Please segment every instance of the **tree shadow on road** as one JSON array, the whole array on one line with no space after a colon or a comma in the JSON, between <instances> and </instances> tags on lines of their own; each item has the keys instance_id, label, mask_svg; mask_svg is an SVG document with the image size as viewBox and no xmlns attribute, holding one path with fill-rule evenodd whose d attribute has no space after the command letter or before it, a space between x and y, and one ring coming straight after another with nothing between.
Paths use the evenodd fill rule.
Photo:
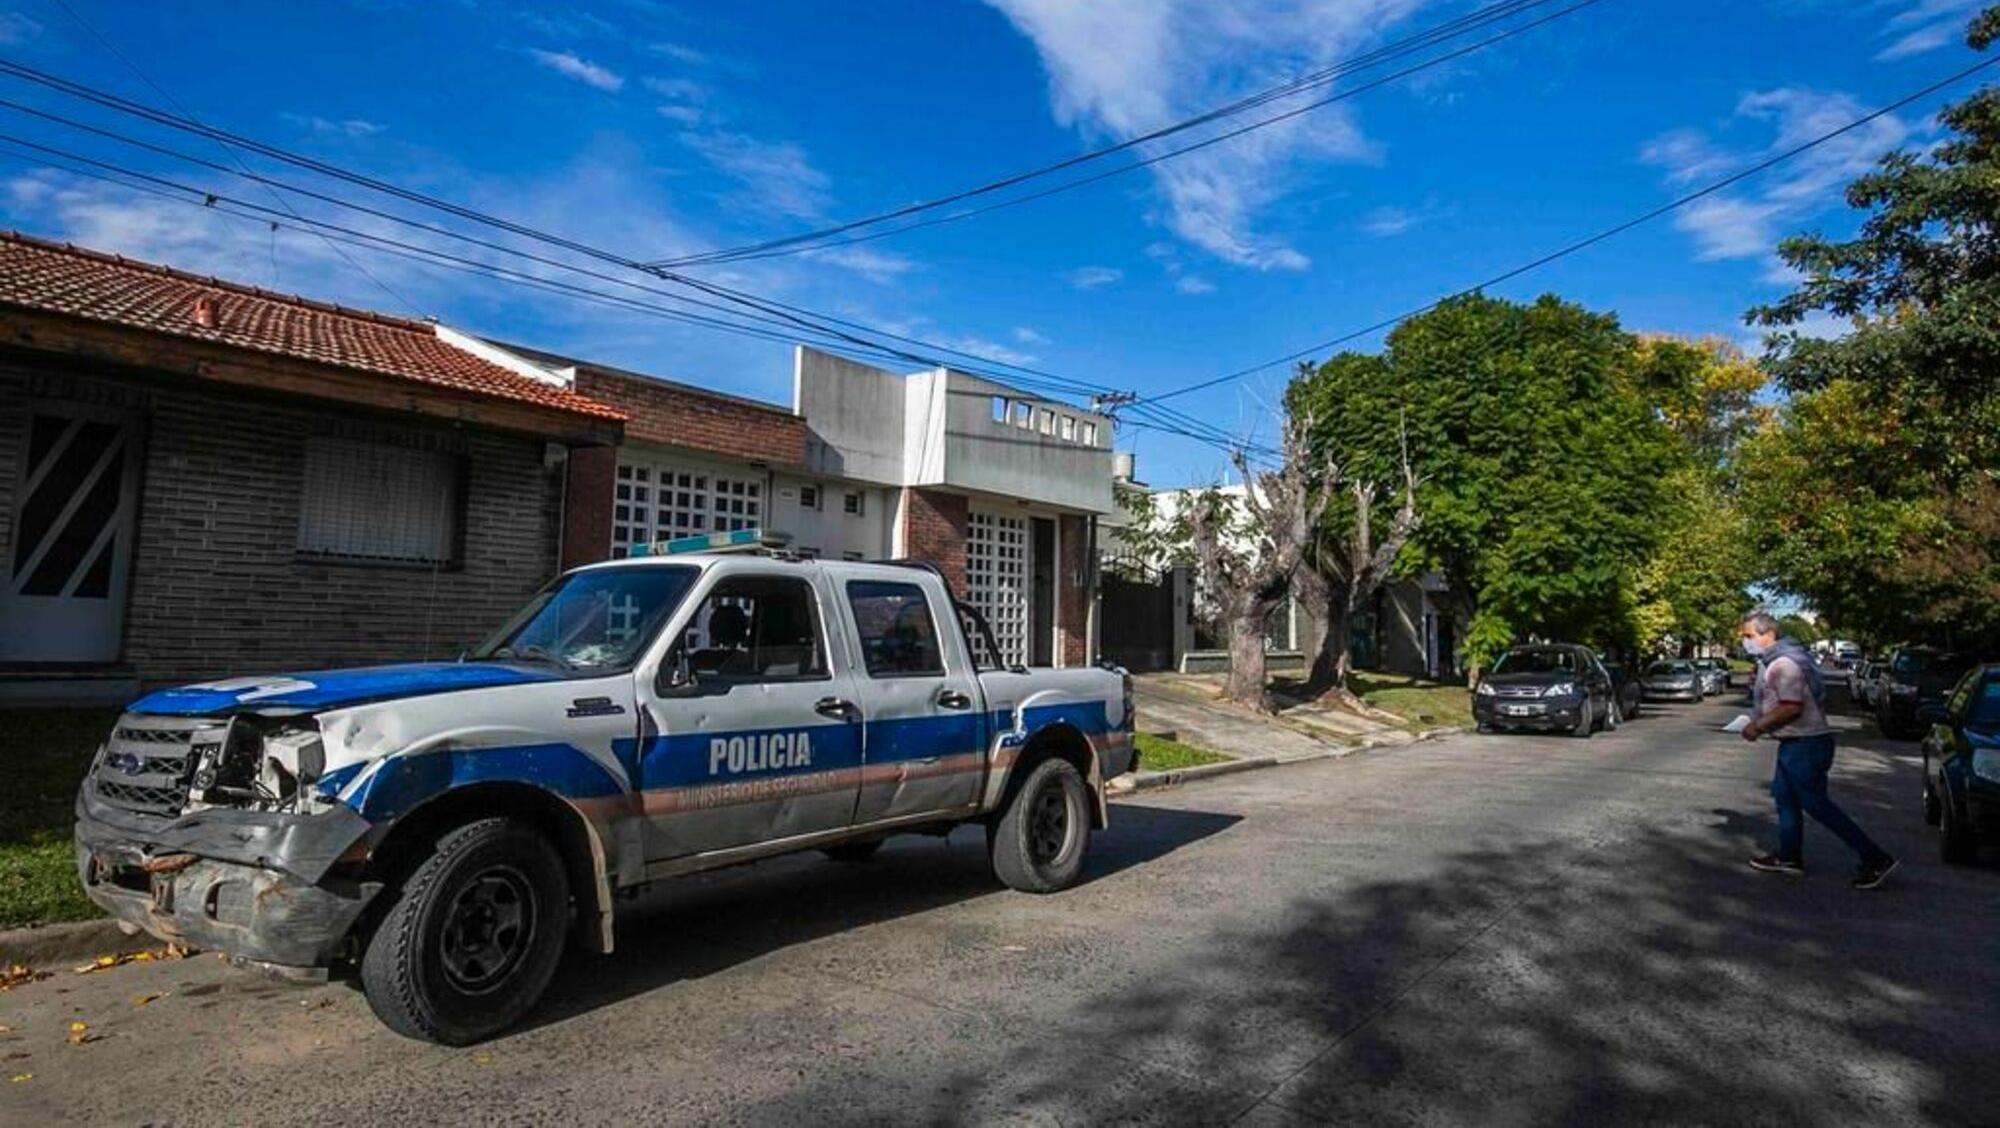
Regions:
<instances>
[{"instance_id":1,"label":"tree shadow on road","mask_svg":"<svg viewBox=\"0 0 2000 1128\"><path fill-rule=\"evenodd\" d=\"M2000 1101L2000 872L1931 863L1906 747L1850 752L1835 793L1906 864L1892 885L1870 894L1846 887L1850 856L1823 831L1809 832L1810 875L1802 880L1757 874L1741 864L1772 825L1768 807L1719 808L1708 815L1636 811L1588 837L1501 849L1466 849L1424 869L1291 902L1280 921L1213 936L1112 989L1082 995L1045 1037L998 1043L981 1069L954 1073L931 1087L929 1108L892 1110L898 1120L951 1124L1033 1109L1060 1121L1123 1118L1209 1124L1251 1113L1266 1122L1546 1124L1683 1123L1863 1124L1992 1122ZM793 1092L747 1119L831 1105L853 1094ZM1140 1069L1149 1080L1142 1103L1108 1088L1108 1079Z\"/></svg>"},{"instance_id":2,"label":"tree shadow on road","mask_svg":"<svg viewBox=\"0 0 2000 1128\"><path fill-rule=\"evenodd\" d=\"M829 861L816 851L663 883L619 913L616 952L604 957L572 952L541 1004L523 1025L530 1028L558 1021L673 983L717 973L789 947L987 896L1013 896L993 876L986 860L983 830L964 825L946 839L912 836L891 839L871 862L846 864ZM1113 806L1111 828L1093 834L1079 888L1161 858L1230 828L1241 816L1122 803Z\"/></svg>"}]
</instances>

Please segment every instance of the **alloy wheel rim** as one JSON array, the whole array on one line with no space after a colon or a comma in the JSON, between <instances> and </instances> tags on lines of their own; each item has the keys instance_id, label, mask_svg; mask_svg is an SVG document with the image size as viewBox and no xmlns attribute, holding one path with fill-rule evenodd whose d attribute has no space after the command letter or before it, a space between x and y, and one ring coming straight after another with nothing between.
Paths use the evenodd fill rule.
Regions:
<instances>
[{"instance_id":1,"label":"alloy wheel rim","mask_svg":"<svg viewBox=\"0 0 2000 1128\"><path fill-rule=\"evenodd\" d=\"M512 866L496 865L482 871L461 887L448 906L440 936L441 963L447 980L457 989L468 994L481 994L497 989L521 964L534 934L537 914L532 888L524 875Z\"/></svg>"}]
</instances>

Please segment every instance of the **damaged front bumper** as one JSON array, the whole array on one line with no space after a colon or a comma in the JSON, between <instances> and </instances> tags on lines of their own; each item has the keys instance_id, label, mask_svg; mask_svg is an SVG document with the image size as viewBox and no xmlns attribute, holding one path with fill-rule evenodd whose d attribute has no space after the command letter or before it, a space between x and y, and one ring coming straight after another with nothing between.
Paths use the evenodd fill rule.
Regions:
<instances>
[{"instance_id":1,"label":"damaged front bumper","mask_svg":"<svg viewBox=\"0 0 2000 1128\"><path fill-rule=\"evenodd\" d=\"M89 898L110 915L159 938L282 968L318 968L341 956L352 927L380 889L379 883L343 879L335 874L336 863L360 847L375 827L343 805L312 815L212 808L169 819L147 818L98 802L87 787L77 801L74 845L79 877Z\"/></svg>"}]
</instances>

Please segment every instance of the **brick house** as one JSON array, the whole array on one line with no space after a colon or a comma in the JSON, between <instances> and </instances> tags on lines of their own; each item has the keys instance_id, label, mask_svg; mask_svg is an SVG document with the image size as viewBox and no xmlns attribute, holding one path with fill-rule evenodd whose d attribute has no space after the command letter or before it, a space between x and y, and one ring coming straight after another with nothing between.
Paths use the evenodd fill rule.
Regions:
<instances>
[{"instance_id":1,"label":"brick house","mask_svg":"<svg viewBox=\"0 0 2000 1128\"><path fill-rule=\"evenodd\" d=\"M793 547L804 554L848 559L913 558L937 564L955 591L986 613L1009 660L1041 665L1083 665L1093 658L1094 522L1111 509L1111 420L948 369L898 374L801 346L795 350L793 405L788 409L528 348L490 343L627 415L624 441L615 452L589 451L572 456L564 556L569 565L628 554L633 547L686 535L753 528L790 534Z\"/></svg>"},{"instance_id":2,"label":"brick house","mask_svg":"<svg viewBox=\"0 0 2000 1128\"><path fill-rule=\"evenodd\" d=\"M16 235L0 236L0 577L0 699L122 699L139 684L419 657L449 657L495 628L558 569L564 546L564 481L569 465L605 459L621 437L624 412L433 324L342 308Z\"/></svg>"}]
</instances>

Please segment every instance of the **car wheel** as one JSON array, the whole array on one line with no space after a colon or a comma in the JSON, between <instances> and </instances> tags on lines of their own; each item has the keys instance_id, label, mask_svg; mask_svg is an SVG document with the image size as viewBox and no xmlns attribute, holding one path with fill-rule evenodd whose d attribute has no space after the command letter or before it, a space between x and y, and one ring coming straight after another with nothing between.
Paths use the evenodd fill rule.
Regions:
<instances>
[{"instance_id":1,"label":"car wheel","mask_svg":"<svg viewBox=\"0 0 2000 1128\"><path fill-rule=\"evenodd\" d=\"M532 827L512 819L489 817L449 830L403 883L368 944L361 963L361 979L371 1009L390 1028L411 1038L463 1046L493 1035L516 1021L539 1000L559 964L569 921L569 889L562 859L549 841Z\"/></svg>"},{"instance_id":2,"label":"car wheel","mask_svg":"<svg viewBox=\"0 0 2000 1128\"><path fill-rule=\"evenodd\" d=\"M871 860L883 845L883 839L844 843L822 849L822 853L831 860L846 863L859 863Z\"/></svg>"},{"instance_id":3,"label":"car wheel","mask_svg":"<svg viewBox=\"0 0 2000 1128\"><path fill-rule=\"evenodd\" d=\"M1608 699L1603 724L1604 731L1616 731L1622 723L1621 708L1617 698Z\"/></svg>"},{"instance_id":4,"label":"car wheel","mask_svg":"<svg viewBox=\"0 0 2000 1128\"><path fill-rule=\"evenodd\" d=\"M1578 720L1570 734L1574 737L1588 739L1596 729L1596 711L1587 695Z\"/></svg>"},{"instance_id":5,"label":"car wheel","mask_svg":"<svg viewBox=\"0 0 2000 1128\"><path fill-rule=\"evenodd\" d=\"M998 819L988 825L988 853L994 873L1007 887L1024 892L1047 893L1072 886L1079 877L1090 832L1088 798L1084 782L1076 768L1065 760L1051 758L1035 766Z\"/></svg>"},{"instance_id":6,"label":"car wheel","mask_svg":"<svg viewBox=\"0 0 2000 1128\"><path fill-rule=\"evenodd\" d=\"M1974 861L1977 853L1976 844L1955 803L1946 795L1940 797L1941 816L1939 842L1941 861L1955 865L1968 864Z\"/></svg>"},{"instance_id":7,"label":"car wheel","mask_svg":"<svg viewBox=\"0 0 2000 1128\"><path fill-rule=\"evenodd\" d=\"M1927 765L1922 790L1922 809L1924 822L1927 826L1938 827L1942 820L1942 803L1932 783Z\"/></svg>"},{"instance_id":8,"label":"car wheel","mask_svg":"<svg viewBox=\"0 0 2000 1128\"><path fill-rule=\"evenodd\" d=\"M1637 719L1641 713L1643 700L1642 696L1634 696L1629 706L1624 709L1623 716L1625 720Z\"/></svg>"}]
</instances>

